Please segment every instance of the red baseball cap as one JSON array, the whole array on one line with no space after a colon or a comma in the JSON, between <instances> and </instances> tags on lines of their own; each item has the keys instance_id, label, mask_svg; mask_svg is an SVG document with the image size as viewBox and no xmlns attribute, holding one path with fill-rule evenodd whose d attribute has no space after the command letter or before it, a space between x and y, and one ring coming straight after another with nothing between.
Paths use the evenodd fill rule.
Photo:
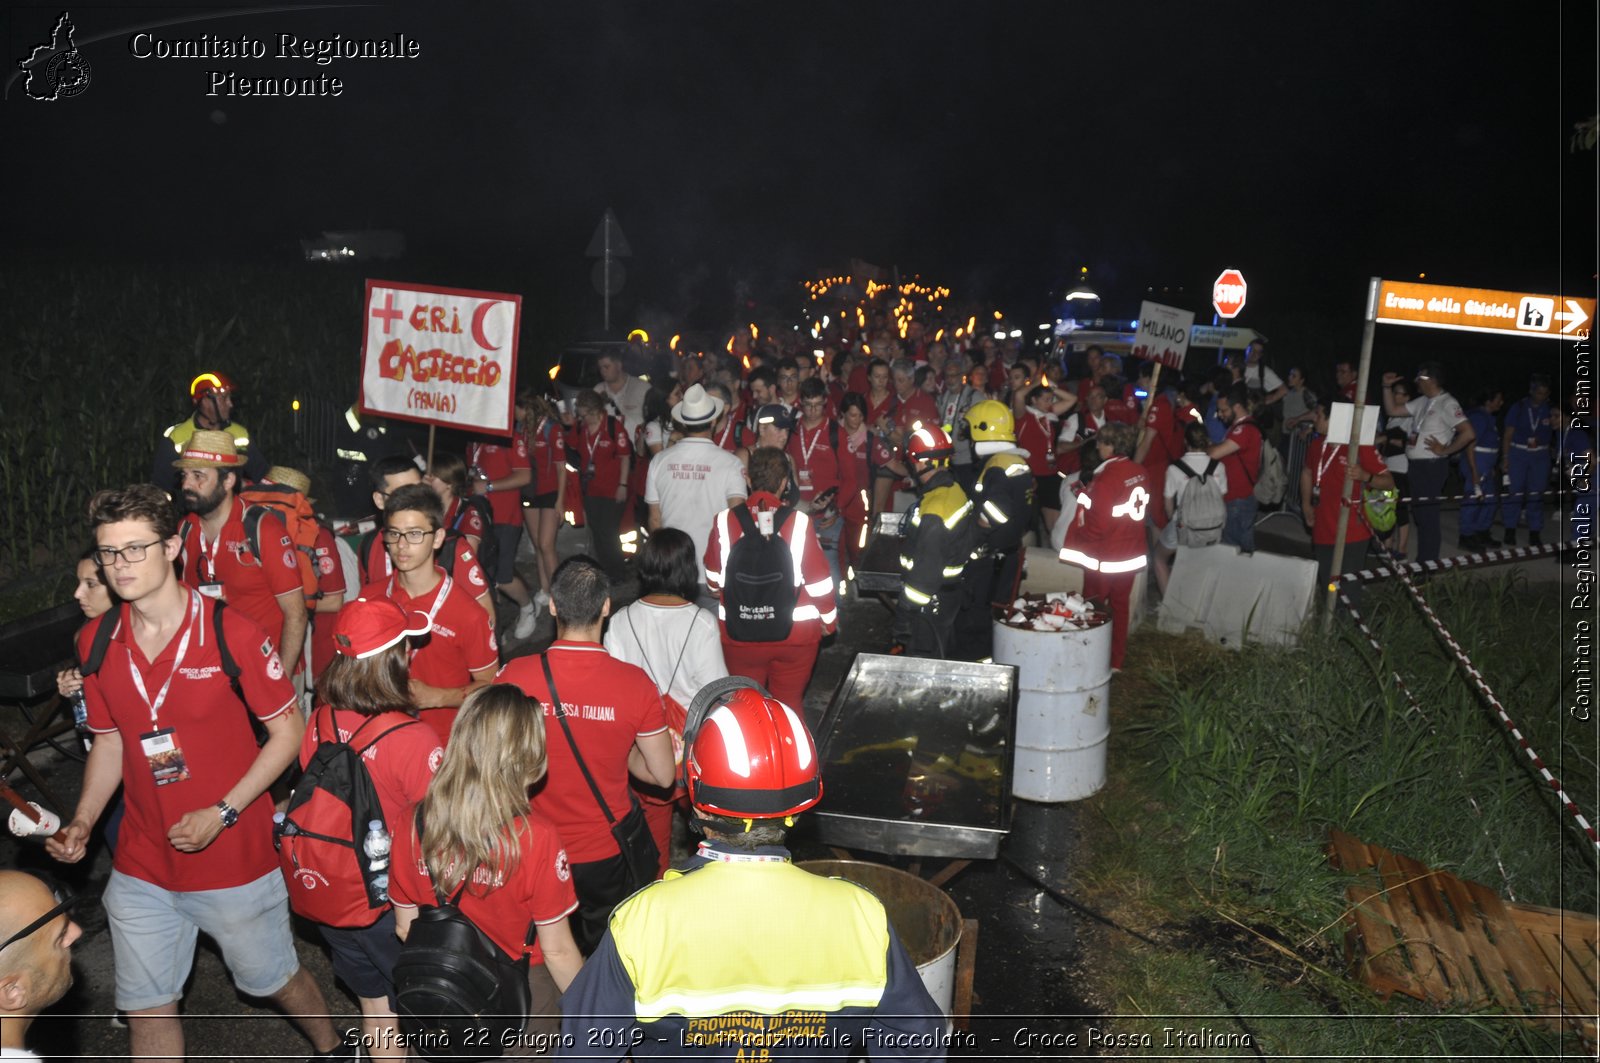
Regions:
<instances>
[{"instance_id":1,"label":"red baseball cap","mask_svg":"<svg viewBox=\"0 0 1600 1063\"><path fill-rule=\"evenodd\" d=\"M345 604L337 616L333 638L336 652L349 658L364 659L382 652L407 637L425 634L431 630L431 622L425 613L408 611L386 598L371 599L362 597Z\"/></svg>"}]
</instances>

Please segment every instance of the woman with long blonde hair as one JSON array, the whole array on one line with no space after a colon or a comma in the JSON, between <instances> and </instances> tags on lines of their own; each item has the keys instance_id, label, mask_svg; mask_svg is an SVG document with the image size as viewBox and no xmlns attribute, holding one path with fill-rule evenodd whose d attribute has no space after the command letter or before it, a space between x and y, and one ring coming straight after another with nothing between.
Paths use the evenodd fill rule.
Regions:
<instances>
[{"instance_id":1,"label":"woman with long blonde hair","mask_svg":"<svg viewBox=\"0 0 1600 1063\"><path fill-rule=\"evenodd\" d=\"M559 1013L559 998L583 963L566 918L578 906L564 849L551 823L530 810L528 790L547 773L543 708L514 685L496 684L473 691L465 700L453 726L448 747L410 829L396 830L390 891L399 937L406 938L419 906L434 907L440 896L450 900L512 960L528 953L532 1017L528 1032L551 1033L549 1018ZM530 919L537 939L528 942Z\"/></svg>"}]
</instances>

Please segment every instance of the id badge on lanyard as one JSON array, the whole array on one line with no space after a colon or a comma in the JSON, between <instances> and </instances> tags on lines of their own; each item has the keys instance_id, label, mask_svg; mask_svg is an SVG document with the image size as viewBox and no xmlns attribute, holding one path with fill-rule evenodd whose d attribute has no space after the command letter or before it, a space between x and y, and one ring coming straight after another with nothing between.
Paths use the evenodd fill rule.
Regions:
<instances>
[{"instance_id":1,"label":"id badge on lanyard","mask_svg":"<svg viewBox=\"0 0 1600 1063\"><path fill-rule=\"evenodd\" d=\"M141 747L157 788L186 780L191 776L174 728L159 727L159 713L168 695L174 677L179 674L202 610L199 595L192 595L185 625L169 674L152 701L142 675L129 653L128 666L134 687L149 709L152 730L140 736Z\"/></svg>"}]
</instances>

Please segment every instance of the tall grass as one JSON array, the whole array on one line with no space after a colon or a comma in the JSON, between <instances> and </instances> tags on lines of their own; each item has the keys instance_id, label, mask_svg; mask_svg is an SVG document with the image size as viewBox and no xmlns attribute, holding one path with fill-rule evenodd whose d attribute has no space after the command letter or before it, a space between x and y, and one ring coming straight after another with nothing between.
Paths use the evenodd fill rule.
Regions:
<instances>
[{"instance_id":1,"label":"tall grass","mask_svg":"<svg viewBox=\"0 0 1600 1063\"><path fill-rule=\"evenodd\" d=\"M0 582L18 580L71 559L84 540L83 507L89 495L101 487L145 480L163 428L190 414L186 385L201 370L223 371L239 383L245 404L235 413L268 448L269 457L286 464L315 464L294 451L291 401L315 393L352 400L355 394L361 285L353 273L265 267L126 267L37 262L0 268L0 321L12 342L6 415L0 426Z\"/></svg>"},{"instance_id":2,"label":"tall grass","mask_svg":"<svg viewBox=\"0 0 1600 1063\"><path fill-rule=\"evenodd\" d=\"M1328 866L1323 848L1333 827L1529 902L1593 912L1598 901L1595 851L1479 699L1401 590L1379 586L1366 596L1369 619L1385 652L1376 654L1350 623L1309 635L1299 650L1254 648L1232 655L1153 635L1140 638L1155 678L1133 705L1119 701L1113 755L1126 765L1125 783L1097 800L1107 822L1099 855L1086 873L1108 905L1130 904L1132 919L1180 925L1191 919L1256 928L1272 942L1235 965L1202 962L1198 974L1168 957L1129 955L1111 980L1110 994L1168 1014L1224 1010L1223 1000L1252 1015L1425 1014L1432 1010L1398 998L1385 1006L1343 977L1341 955L1345 877ZM1530 591L1516 576L1436 579L1424 592L1526 735L1574 796L1596 793L1594 731L1563 725L1557 595ZM1365 1055L1535 1051L1555 1046L1555 1037L1523 1024L1482 1018L1444 1022L1271 1019L1272 1051ZM1124 801L1137 792L1147 804L1136 832L1123 820ZM1398 670L1423 707L1418 713L1387 678ZM1262 957L1296 957L1274 976L1261 969Z\"/></svg>"}]
</instances>

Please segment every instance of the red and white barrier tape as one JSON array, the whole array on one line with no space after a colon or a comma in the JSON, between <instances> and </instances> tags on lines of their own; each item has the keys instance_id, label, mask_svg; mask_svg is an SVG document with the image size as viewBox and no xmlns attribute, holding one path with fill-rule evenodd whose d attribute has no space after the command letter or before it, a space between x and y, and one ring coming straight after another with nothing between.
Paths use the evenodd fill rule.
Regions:
<instances>
[{"instance_id":1,"label":"red and white barrier tape","mask_svg":"<svg viewBox=\"0 0 1600 1063\"><path fill-rule=\"evenodd\" d=\"M1575 819L1596 849L1600 853L1600 835L1582 814L1507 713L1482 675L1430 606L1411 579L1408 570L1418 569L1416 562L1396 568L1394 573L1434 628L1436 633L1461 666L1481 695L1526 755L1542 779L1556 794L1564 809ZM1532 548L1540 552L1556 549L1552 547Z\"/></svg>"},{"instance_id":2,"label":"red and white barrier tape","mask_svg":"<svg viewBox=\"0 0 1600 1063\"><path fill-rule=\"evenodd\" d=\"M1504 881L1508 896L1514 903L1517 899L1514 887L1495 843L1483 823L1483 812L1475 798L1467 792L1466 800L1477 818ZM1340 589L1337 596L1350 617L1380 660L1384 660L1384 650L1345 590ZM1390 676L1415 713L1426 722L1430 730L1436 735L1438 730L1418 699L1410 689L1398 671L1391 669ZM1457 765L1456 772L1464 787L1466 783L1465 775Z\"/></svg>"},{"instance_id":3,"label":"red and white barrier tape","mask_svg":"<svg viewBox=\"0 0 1600 1063\"><path fill-rule=\"evenodd\" d=\"M1496 504L1513 499L1529 500L1534 499L1544 499L1556 495L1570 493L1560 491L1554 487L1540 492L1485 492L1481 494L1467 494L1431 496L1399 496L1393 501L1414 504L1428 504L1438 502L1473 501ZM1343 503L1347 506L1359 506L1364 504L1364 499L1345 499Z\"/></svg>"},{"instance_id":4,"label":"red and white barrier tape","mask_svg":"<svg viewBox=\"0 0 1600 1063\"><path fill-rule=\"evenodd\" d=\"M1513 561L1554 555L1567 547L1565 543L1552 543L1539 546L1521 547L1504 547L1425 562L1402 562L1345 573L1338 578L1340 582L1365 582L1408 573L1437 572L1486 566Z\"/></svg>"}]
</instances>

